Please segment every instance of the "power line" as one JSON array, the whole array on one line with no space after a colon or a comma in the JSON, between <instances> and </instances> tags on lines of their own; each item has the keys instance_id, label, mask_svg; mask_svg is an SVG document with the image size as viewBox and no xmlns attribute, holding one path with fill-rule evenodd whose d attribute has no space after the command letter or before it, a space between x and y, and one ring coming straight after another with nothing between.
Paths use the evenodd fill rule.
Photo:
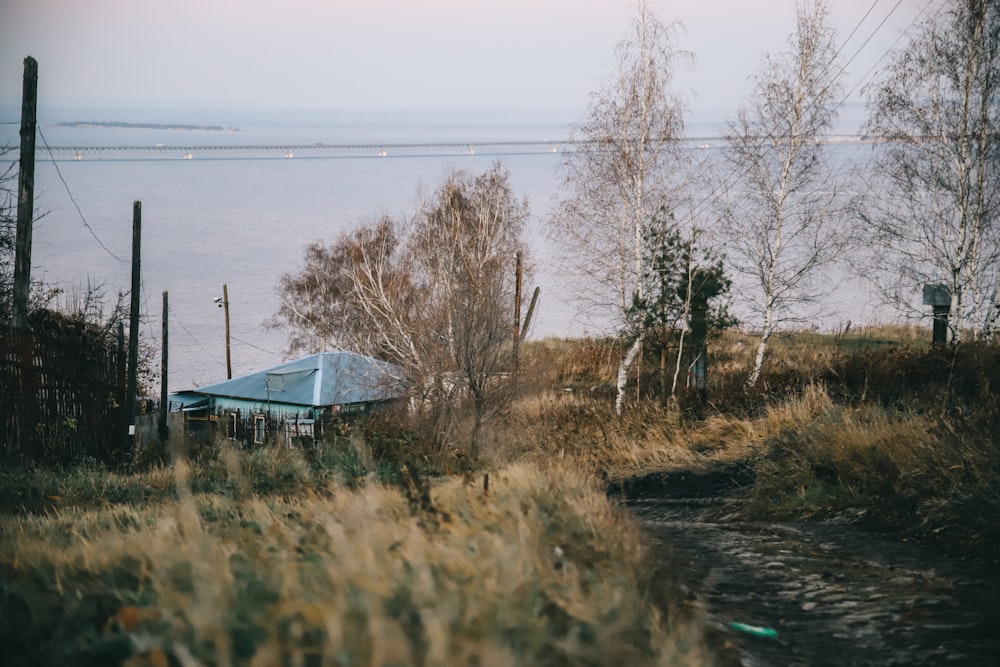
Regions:
<instances>
[{"instance_id":1,"label":"power line","mask_svg":"<svg viewBox=\"0 0 1000 667\"><path fill-rule=\"evenodd\" d=\"M907 27L902 31L888 48L859 80L847 93L848 97L872 75L881 63L885 56L891 52L903 37L921 18L935 0L928 0L928 1Z\"/></svg>"},{"instance_id":2,"label":"power line","mask_svg":"<svg viewBox=\"0 0 1000 667\"><path fill-rule=\"evenodd\" d=\"M835 52L834 59L840 54L847 44L860 28L861 26L881 0L874 0L874 1L867 11L844 40L840 48Z\"/></svg>"},{"instance_id":3,"label":"power line","mask_svg":"<svg viewBox=\"0 0 1000 667\"><path fill-rule=\"evenodd\" d=\"M694 206L691 211L690 216L692 220L704 212L705 207L715 202L720 198L723 191L733 184L738 177L740 172L735 165L729 175L724 179L722 184ZM857 57L861 51L881 29L902 3L902 0L897 0L896 4L875 28L864 42L847 61L834 78L821 93L825 92ZM929 0L924 8L911 23L876 62L876 66L892 49L895 45L913 26L933 0ZM876 0L837 50L837 55L841 52L849 40L857 31L870 14L879 0ZM834 107L841 108L857 87L857 83ZM866 76L873 71L873 67ZM834 58L828 68L833 64Z\"/></svg>"},{"instance_id":4,"label":"power line","mask_svg":"<svg viewBox=\"0 0 1000 667\"><path fill-rule=\"evenodd\" d=\"M145 317L140 319L145 319L149 328L150 338L155 339L156 337L153 328L149 305L149 299L146 290L144 280L140 280L143 303L145 310Z\"/></svg>"},{"instance_id":5,"label":"power line","mask_svg":"<svg viewBox=\"0 0 1000 667\"><path fill-rule=\"evenodd\" d=\"M219 365L225 365L220 361L202 344L197 340L186 326L177 318L176 313L172 306L168 306L168 313L170 314L171 320L176 322L185 332L191 340L201 348L209 358Z\"/></svg>"},{"instance_id":6,"label":"power line","mask_svg":"<svg viewBox=\"0 0 1000 667\"><path fill-rule=\"evenodd\" d=\"M99 237L87 221L68 184L63 176L53 155L52 151L45 138L40 125L36 128L49 155L50 160L55 168L56 172L77 212L84 225L103 250L110 256L120 262L125 263L128 261L117 255L110 250Z\"/></svg>"},{"instance_id":7,"label":"power line","mask_svg":"<svg viewBox=\"0 0 1000 667\"><path fill-rule=\"evenodd\" d=\"M903 0L898 0L890 11L875 28L872 32L840 70L837 75L837 77L843 74L846 69L874 37L878 32L901 5ZM841 102L841 106L853 92L854 88L852 88ZM893 44L885 53L889 53L899 38ZM876 62L880 62L885 55L884 53Z\"/></svg>"},{"instance_id":8,"label":"power line","mask_svg":"<svg viewBox=\"0 0 1000 667\"><path fill-rule=\"evenodd\" d=\"M287 356L283 354L272 351L240 339L235 336L230 335L230 338L235 341L247 346L272 355L280 358L283 360L287 358Z\"/></svg>"}]
</instances>

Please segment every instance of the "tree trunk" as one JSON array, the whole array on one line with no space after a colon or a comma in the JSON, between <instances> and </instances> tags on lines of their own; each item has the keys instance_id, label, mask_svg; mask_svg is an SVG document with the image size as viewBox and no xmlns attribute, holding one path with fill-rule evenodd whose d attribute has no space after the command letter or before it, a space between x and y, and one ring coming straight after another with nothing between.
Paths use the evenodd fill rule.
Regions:
<instances>
[{"instance_id":1,"label":"tree trunk","mask_svg":"<svg viewBox=\"0 0 1000 667\"><path fill-rule=\"evenodd\" d=\"M617 395L615 408L617 416L621 416L623 409L624 398L628 377L628 371L641 349L644 337L640 334L633 343L626 354L623 358L620 364L617 377Z\"/></svg>"},{"instance_id":2,"label":"tree trunk","mask_svg":"<svg viewBox=\"0 0 1000 667\"><path fill-rule=\"evenodd\" d=\"M747 380L747 386L751 388L755 387L760 377L761 373L762 365L766 349L768 336L765 333L761 338L758 344L757 351L755 357L754 365Z\"/></svg>"},{"instance_id":3,"label":"tree trunk","mask_svg":"<svg viewBox=\"0 0 1000 667\"><path fill-rule=\"evenodd\" d=\"M757 350L753 367L749 375L746 383L747 387L751 388L755 387L760 377L768 340L772 332L773 322L773 307L770 302L765 309L763 327Z\"/></svg>"},{"instance_id":4,"label":"tree trunk","mask_svg":"<svg viewBox=\"0 0 1000 667\"><path fill-rule=\"evenodd\" d=\"M480 454L480 443L482 420L481 410L477 407L475 411L475 416L471 438L470 457L473 462L478 462Z\"/></svg>"}]
</instances>

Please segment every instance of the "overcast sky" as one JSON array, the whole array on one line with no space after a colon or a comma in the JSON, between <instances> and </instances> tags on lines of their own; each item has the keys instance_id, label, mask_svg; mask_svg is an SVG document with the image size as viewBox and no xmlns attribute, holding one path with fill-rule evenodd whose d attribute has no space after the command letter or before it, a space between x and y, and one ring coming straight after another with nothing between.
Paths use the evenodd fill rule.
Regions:
<instances>
[{"instance_id":1,"label":"overcast sky","mask_svg":"<svg viewBox=\"0 0 1000 667\"><path fill-rule=\"evenodd\" d=\"M429 109L549 112L581 117L591 94L607 76L615 43L626 35L635 12L634 0L0 0L0 105L9 108L20 104L23 58L29 54L39 61L40 106L84 106L96 108L321 109ZM697 65L677 78L677 87L691 92L695 119L731 115L749 91L749 80L765 52L783 49L794 22L794 0L664 0L652 3L663 18L683 23L677 46L696 55ZM930 1L933 12L942 0L828 0L845 59L860 53L847 69L846 90L854 87Z\"/></svg>"}]
</instances>

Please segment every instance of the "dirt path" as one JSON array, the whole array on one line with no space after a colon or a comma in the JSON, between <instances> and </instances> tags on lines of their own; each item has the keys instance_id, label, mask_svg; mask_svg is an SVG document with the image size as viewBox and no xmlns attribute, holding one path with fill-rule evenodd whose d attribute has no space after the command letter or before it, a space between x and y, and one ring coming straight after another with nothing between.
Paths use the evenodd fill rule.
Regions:
<instances>
[{"instance_id":1,"label":"dirt path","mask_svg":"<svg viewBox=\"0 0 1000 667\"><path fill-rule=\"evenodd\" d=\"M871 535L847 523L755 523L738 520L739 491L748 481L745 474L735 469L704 474L681 473L631 480L618 490L658 548L680 569L674 574L705 607L719 640L735 646L738 662L746 666L1000 665L1000 568L942 556L920 546ZM734 629L732 623L742 623L752 628ZM771 637L748 634L755 628Z\"/></svg>"}]
</instances>

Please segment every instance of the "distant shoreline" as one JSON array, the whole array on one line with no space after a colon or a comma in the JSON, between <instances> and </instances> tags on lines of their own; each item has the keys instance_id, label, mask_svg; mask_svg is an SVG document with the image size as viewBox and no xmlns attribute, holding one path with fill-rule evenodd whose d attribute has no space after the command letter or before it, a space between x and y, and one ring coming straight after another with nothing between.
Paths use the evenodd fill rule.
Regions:
<instances>
[{"instance_id":1,"label":"distant shoreline","mask_svg":"<svg viewBox=\"0 0 1000 667\"><path fill-rule=\"evenodd\" d=\"M239 132L239 128L210 125L179 124L165 123L138 123L115 121L74 121L70 122L61 122L56 125L60 127L87 128L99 128L169 130L198 131L227 132Z\"/></svg>"}]
</instances>

